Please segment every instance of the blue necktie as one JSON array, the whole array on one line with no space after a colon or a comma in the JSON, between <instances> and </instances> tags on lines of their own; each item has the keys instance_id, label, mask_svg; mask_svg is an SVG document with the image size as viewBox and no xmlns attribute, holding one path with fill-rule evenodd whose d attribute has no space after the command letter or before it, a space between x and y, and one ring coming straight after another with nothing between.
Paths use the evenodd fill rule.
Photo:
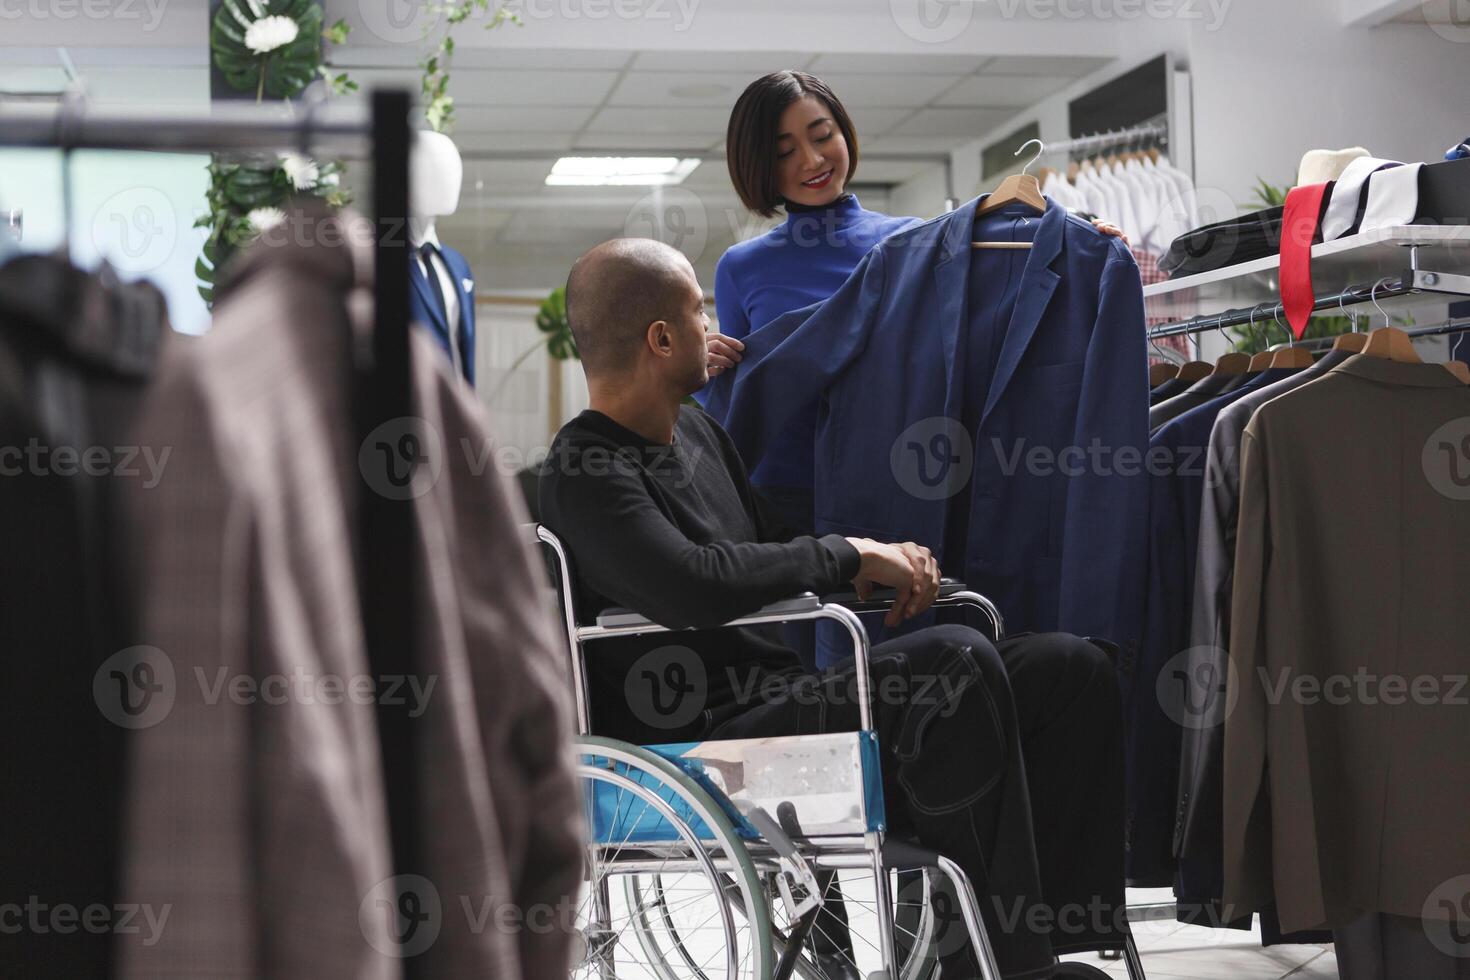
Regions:
<instances>
[{"instance_id":1,"label":"blue necktie","mask_svg":"<svg viewBox=\"0 0 1470 980\"><path fill-rule=\"evenodd\" d=\"M458 366L463 360L459 323L449 323L447 302L437 268L432 259L439 252L431 242L425 242L420 246L419 251L424 263L428 281L437 303L440 314L446 324L451 346L451 360Z\"/></svg>"}]
</instances>

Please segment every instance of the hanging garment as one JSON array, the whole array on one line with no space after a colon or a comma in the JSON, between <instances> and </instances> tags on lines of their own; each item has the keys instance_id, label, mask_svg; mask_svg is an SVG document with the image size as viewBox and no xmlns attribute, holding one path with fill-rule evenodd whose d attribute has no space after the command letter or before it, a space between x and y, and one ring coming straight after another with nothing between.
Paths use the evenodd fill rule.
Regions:
<instances>
[{"instance_id":1,"label":"hanging garment","mask_svg":"<svg viewBox=\"0 0 1470 980\"><path fill-rule=\"evenodd\" d=\"M1270 400L1315 380L1353 356L1348 351L1333 350L1309 368L1282 381L1250 392L1221 411L1210 434L1204 489L1201 498L1188 660L1183 683L1184 717L1174 849L1180 867L1175 891L1181 906L1218 905L1223 892L1221 831L1225 676L1240 495L1240 446L1245 429L1256 410Z\"/></svg>"},{"instance_id":2,"label":"hanging garment","mask_svg":"<svg viewBox=\"0 0 1470 980\"><path fill-rule=\"evenodd\" d=\"M970 279L978 200L889 238L873 249L839 292L819 307L789 315L748 336L742 364L714 380L710 399L748 465L757 463L791 416L820 400L815 497L818 531L927 544L946 571L997 601L1011 631L1065 631L1109 639L1133 647L1143 580L1142 538L1147 488L1139 468L1087 465L1089 448L1098 445L1111 463L1144 450L1148 386L1139 273L1128 249L1053 203L1023 226L1034 237L1021 274L983 308L974 308ZM960 336L993 344L995 370L989 377L969 378L956 368ZM969 526L960 554L945 530L952 499L961 493L970 501ZM983 390L976 431L963 428L964 405ZM1028 467L1024 454L1038 448L1057 463ZM1010 317L996 322L992 309L1014 305ZM1097 570L1109 568L1108 588L1098 588Z\"/></svg>"},{"instance_id":3,"label":"hanging garment","mask_svg":"<svg viewBox=\"0 0 1470 980\"><path fill-rule=\"evenodd\" d=\"M439 242L437 236L417 247L414 260L410 262L410 280L413 288L410 297L410 319L425 326L436 343L472 386L475 380L476 327L473 276L468 262L460 252ZM452 329L450 325L451 313L456 313ZM430 247L427 255L421 248L425 245Z\"/></svg>"},{"instance_id":4,"label":"hanging garment","mask_svg":"<svg viewBox=\"0 0 1470 980\"><path fill-rule=\"evenodd\" d=\"M1470 575L1470 422L1470 390L1437 364L1405 364L1358 355L1312 383L1278 397L1256 411L1243 440L1241 504L1232 603L1230 701L1225 720L1224 901L1247 913L1275 900L1283 928L1342 927L1368 911L1413 918L1446 915L1429 901L1453 870L1470 868L1470 839L1463 816L1470 811L1470 730L1461 699L1470 615L1462 594Z\"/></svg>"},{"instance_id":5,"label":"hanging garment","mask_svg":"<svg viewBox=\"0 0 1470 980\"><path fill-rule=\"evenodd\" d=\"M1170 421L1153 434L1150 441L1149 562L1144 624L1132 698L1127 708L1130 735L1128 757L1128 879L1136 887L1168 887L1174 880L1173 839L1180 739L1180 717L1163 698L1174 667L1171 658L1188 648L1189 616L1201 494L1204 488L1206 452L1212 427L1220 411L1251 392L1291 376L1290 370L1267 371L1239 389L1216 397Z\"/></svg>"},{"instance_id":6,"label":"hanging garment","mask_svg":"<svg viewBox=\"0 0 1470 980\"><path fill-rule=\"evenodd\" d=\"M1470 947L1459 924L1427 922L1422 919L1371 913L1359 918L1332 933L1339 980L1397 980L1402 977L1417 980L1470 980Z\"/></svg>"},{"instance_id":7,"label":"hanging garment","mask_svg":"<svg viewBox=\"0 0 1470 980\"><path fill-rule=\"evenodd\" d=\"M1149 427L1152 434L1168 422L1194 409L1227 392L1231 386L1239 381L1240 375L1213 373L1196 382L1180 394L1152 406L1149 411Z\"/></svg>"},{"instance_id":8,"label":"hanging garment","mask_svg":"<svg viewBox=\"0 0 1470 980\"><path fill-rule=\"evenodd\" d=\"M167 462L167 447L134 444L125 435L163 345L170 340L164 296L149 283L120 283L108 267L89 275L56 256L23 256L0 267L0 533L0 632L6 642L0 662L0 744L8 746L0 856L7 899L71 905L79 916L105 908L107 925L116 928L117 871L126 741L125 717L101 711L93 683L112 654L138 641L128 606L121 601L120 548L113 521L117 493L127 481L148 486ZM5 974L32 978L109 977L112 930L6 928L0 945Z\"/></svg>"},{"instance_id":9,"label":"hanging garment","mask_svg":"<svg viewBox=\"0 0 1470 980\"><path fill-rule=\"evenodd\" d=\"M162 717L132 733L122 898L171 909L162 937L116 936L121 977L398 977L410 947L427 976L555 976L569 967L566 930L477 928L469 909L555 907L575 890L580 869L577 788L571 773L563 660L553 639L542 575L523 541L523 510L514 490L493 468L474 470L469 453L489 444L478 406L426 337L411 333L410 382L417 426L354 446L352 367L371 330L370 259L341 243L371 241L371 234L312 208L300 220L326 226L309 241L247 249L221 289L210 333L164 361L133 430L138 442L173 448L159 485L125 492L131 577ZM412 596L417 678L373 677L365 650L357 578L355 500L369 492L397 495L413 508ZM406 699L417 731L420 879L393 878L375 703L378 697ZM412 433L422 465L397 482L378 460ZM413 946L418 910L429 916L424 948Z\"/></svg>"}]
</instances>

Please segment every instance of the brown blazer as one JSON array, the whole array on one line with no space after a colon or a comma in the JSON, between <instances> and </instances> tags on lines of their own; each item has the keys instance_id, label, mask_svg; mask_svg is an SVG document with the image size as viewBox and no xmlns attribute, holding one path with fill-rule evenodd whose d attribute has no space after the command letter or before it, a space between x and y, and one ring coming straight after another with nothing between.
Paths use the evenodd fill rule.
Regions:
<instances>
[{"instance_id":1,"label":"brown blazer","mask_svg":"<svg viewBox=\"0 0 1470 980\"><path fill-rule=\"evenodd\" d=\"M251 248L220 298L212 331L185 350L171 349L139 419L136 441L171 450L158 487L128 486L134 582L143 620L139 641L158 649L171 672L163 717L133 733L122 900L170 908L160 939L148 946L146 934L119 936L116 953L123 977L395 978L402 972L387 931L396 891L389 883L390 858L374 705L343 690L368 674L353 557L354 501L365 480L348 408L349 330L362 340L371 312L367 256L343 246L341 227ZM581 860L564 659L553 639L543 575L522 540L523 507L508 481L490 465L475 473L461 440L478 450L489 438L481 409L424 337L414 334L412 352L413 396L425 431L438 434L442 467L414 503L418 530L415 578L419 665L420 705L422 873L438 894L437 936L421 955L429 977L550 977L566 973L569 944L565 931L507 928L503 909L555 906L577 889ZM340 678L344 686L283 697L269 677ZM264 686L232 698L235 677Z\"/></svg>"},{"instance_id":2,"label":"brown blazer","mask_svg":"<svg viewBox=\"0 0 1470 980\"><path fill-rule=\"evenodd\" d=\"M1225 739L1224 898L1240 915L1276 901L1283 931L1342 926L1366 911L1420 918L1435 887L1470 870L1470 693L1459 681L1470 669L1470 484L1470 441L1470 391L1437 364L1404 364L1358 355L1323 377L1261 406L1245 432L1231 632L1232 642Z\"/></svg>"}]
</instances>

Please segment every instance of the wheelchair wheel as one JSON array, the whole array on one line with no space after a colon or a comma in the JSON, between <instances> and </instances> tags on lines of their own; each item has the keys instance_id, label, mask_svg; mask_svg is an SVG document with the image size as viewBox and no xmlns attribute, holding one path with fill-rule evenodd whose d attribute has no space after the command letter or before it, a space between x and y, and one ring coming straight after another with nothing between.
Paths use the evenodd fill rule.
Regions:
<instances>
[{"instance_id":1,"label":"wheelchair wheel","mask_svg":"<svg viewBox=\"0 0 1470 980\"><path fill-rule=\"evenodd\" d=\"M795 973L806 980L836 980L840 976L882 976L883 965L879 939L880 924L872 872L851 869L832 876L825 887L824 901L840 899L848 926L831 928L820 920L807 939ZM894 917L894 946L898 964L897 980L929 980L936 972L939 948L945 934L944 916L936 912L934 886L939 876L926 869L887 873ZM772 898L773 934L782 945L790 925L780 900Z\"/></svg>"},{"instance_id":2,"label":"wheelchair wheel","mask_svg":"<svg viewBox=\"0 0 1470 980\"><path fill-rule=\"evenodd\" d=\"M626 743L592 737L579 740L579 766L589 843L583 884L577 908L572 976L608 980L769 980L774 964L769 908L761 883L734 823L718 803L683 770L652 752Z\"/></svg>"}]
</instances>

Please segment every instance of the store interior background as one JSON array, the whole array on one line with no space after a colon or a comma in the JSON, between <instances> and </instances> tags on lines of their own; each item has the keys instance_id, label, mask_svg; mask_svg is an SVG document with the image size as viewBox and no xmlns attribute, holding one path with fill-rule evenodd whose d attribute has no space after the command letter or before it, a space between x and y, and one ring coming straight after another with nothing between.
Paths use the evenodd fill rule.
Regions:
<instances>
[{"instance_id":1,"label":"store interior background","mask_svg":"<svg viewBox=\"0 0 1470 980\"><path fill-rule=\"evenodd\" d=\"M801 67L826 79L853 112L864 156L853 188L870 209L927 217L992 187L1000 177L981 175L980 150L1035 120L1044 140L1067 138L1069 101L1163 54L1186 78L1187 113L1174 115L1173 161L1192 170L1206 213L1220 220L1247 208L1257 179L1290 184L1304 150L1362 145L1382 158L1436 160L1470 125L1470 24L1452 0L959 0L518 0L523 23L483 31L473 19L459 30L450 87L458 105L454 137L466 161L459 213L440 221L440 237L469 257L478 286L480 395L491 405L504 445L531 457L586 398L578 368L535 355L506 371L537 339L534 310L583 250L616 234L657 234L685 249L708 291L717 259L728 245L766 227L739 207L724 166L722 137L730 108L744 85L767 70ZM100 19L63 0L29 0L0 9L0 97L42 101L68 84L69 62L95 105L200 107L208 102L207 0L137 0ZM125 271L140 266L166 287L177 328L195 333L208 325L192 279L206 179L203 158L78 153L71 216L73 253L86 263L106 254ZM347 44L331 48L330 61L362 85L418 85L427 5L396 0L326 0L327 23L343 17L353 27ZM28 245L60 243L65 222L57 155L49 150L0 153L0 208L24 207ZM679 187L548 187L543 181L558 156L601 152L702 158L699 166ZM143 206L141 223L93 221L99 206L122 193ZM931 20L915 21L922 1Z\"/></svg>"}]
</instances>

